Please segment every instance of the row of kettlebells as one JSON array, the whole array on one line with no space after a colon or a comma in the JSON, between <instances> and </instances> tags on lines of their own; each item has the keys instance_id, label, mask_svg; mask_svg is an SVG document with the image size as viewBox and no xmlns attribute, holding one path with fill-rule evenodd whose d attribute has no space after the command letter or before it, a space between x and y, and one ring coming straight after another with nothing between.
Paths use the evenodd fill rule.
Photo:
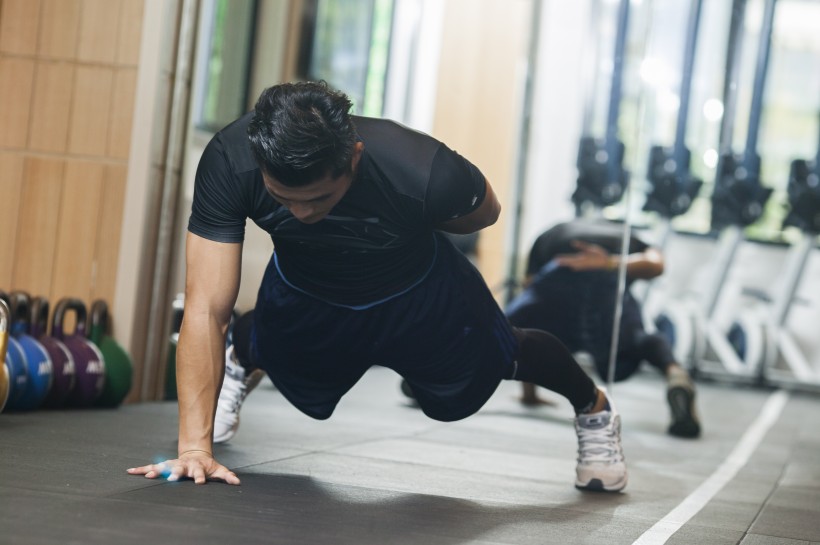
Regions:
<instances>
[{"instance_id":1,"label":"row of kettlebells","mask_svg":"<svg viewBox=\"0 0 820 545\"><path fill-rule=\"evenodd\" d=\"M0 292L0 383L0 409L4 412L36 410L42 408L79 407L114 407L119 405L127 395L132 385L133 366L129 355L109 334L108 304L103 300L97 300L91 305L89 326L89 313L84 303L77 298L62 298L55 307L48 330L49 301L42 297L31 298L26 292L17 291L10 294ZM72 332L64 330L69 313L74 313L75 324Z\"/></svg>"}]
</instances>

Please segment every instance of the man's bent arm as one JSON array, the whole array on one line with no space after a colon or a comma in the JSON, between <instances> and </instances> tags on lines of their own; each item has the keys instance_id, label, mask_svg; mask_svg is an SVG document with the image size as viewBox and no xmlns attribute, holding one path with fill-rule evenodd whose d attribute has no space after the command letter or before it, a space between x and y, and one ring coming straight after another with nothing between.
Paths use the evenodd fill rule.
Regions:
<instances>
[{"instance_id":1,"label":"man's bent arm","mask_svg":"<svg viewBox=\"0 0 820 545\"><path fill-rule=\"evenodd\" d=\"M195 450L212 452L212 442L214 418L218 396L224 373L225 337L239 288L241 268L242 243L216 243L188 232L186 243L186 282L184 316L177 349L177 382L179 409L179 434L178 453Z\"/></svg>"}]
</instances>

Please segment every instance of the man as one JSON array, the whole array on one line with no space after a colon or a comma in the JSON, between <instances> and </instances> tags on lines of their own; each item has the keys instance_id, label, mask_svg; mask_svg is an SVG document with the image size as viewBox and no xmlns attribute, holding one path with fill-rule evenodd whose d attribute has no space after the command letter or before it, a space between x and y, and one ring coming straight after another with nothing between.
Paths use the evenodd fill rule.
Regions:
<instances>
[{"instance_id":1,"label":"man","mask_svg":"<svg viewBox=\"0 0 820 545\"><path fill-rule=\"evenodd\" d=\"M580 219L556 225L539 236L531 248L527 265L525 289L507 308L508 318L513 326L539 328L554 334L573 352L583 351L591 355L600 377L607 379L617 288L617 277L622 239L622 227L609 223ZM630 240L627 268L627 288L624 295L613 381L625 380L638 370L644 360L665 376L667 381L667 398L673 419L667 431L674 436L693 438L699 436L701 430L694 404L695 388L686 370L675 361L667 340L659 334L649 334L644 330L640 306L629 290L629 286L635 279L652 279L663 273L664 265L661 253L633 235ZM535 385L524 383L522 403L535 405L544 402L537 396Z\"/></svg>"},{"instance_id":2,"label":"man","mask_svg":"<svg viewBox=\"0 0 820 545\"><path fill-rule=\"evenodd\" d=\"M501 209L489 183L475 166L435 139L389 121L351 116L349 98L321 83L280 84L263 92L252 114L247 114L218 133L207 147L199 164L187 243L186 309L178 344L179 439L177 459L128 470L152 478L168 473L168 479L190 478L200 484L211 478L238 485L238 477L213 458L212 442L229 440L238 429L240 404L264 370L282 394L301 411L316 419L328 419L340 399L372 365L387 366L406 378L425 414L435 419L452 422L477 412L503 379L527 380L565 395L576 409L580 451L575 485L581 489L619 491L626 485L627 474L620 442L620 418L603 390L596 387L556 338L544 332L512 329L475 268L440 232L471 233L495 223ZM271 234L275 249L261 284L255 309L238 320L233 329L234 345L224 354L225 333L238 288L243 232L246 216Z\"/></svg>"}]
</instances>

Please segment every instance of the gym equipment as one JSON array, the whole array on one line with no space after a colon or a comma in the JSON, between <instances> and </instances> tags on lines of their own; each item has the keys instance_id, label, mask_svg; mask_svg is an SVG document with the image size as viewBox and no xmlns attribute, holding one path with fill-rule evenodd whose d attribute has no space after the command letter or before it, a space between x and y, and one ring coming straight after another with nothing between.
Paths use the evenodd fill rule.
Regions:
<instances>
[{"instance_id":1,"label":"gym equipment","mask_svg":"<svg viewBox=\"0 0 820 545\"><path fill-rule=\"evenodd\" d=\"M16 403L14 409L20 411L39 409L48 394L52 385L53 368L51 359L45 348L29 333L30 313L30 296L24 292L13 292L11 295L12 335L19 343L26 357L27 369L29 378L27 386L22 396Z\"/></svg>"},{"instance_id":2,"label":"gym equipment","mask_svg":"<svg viewBox=\"0 0 820 545\"><path fill-rule=\"evenodd\" d=\"M732 76L727 83L724 100L730 115L725 115L721 127L721 150L713 193L711 223L713 231L721 233L716 255L712 279L708 284L701 308L671 319L669 315L659 317L658 330L674 330L676 355L683 355L682 361L688 360L694 372L700 375L756 383L762 383L761 355L763 348L759 343L747 343L740 354L736 333L731 339L716 321L717 305L737 250L743 239L742 229L756 222L761 216L773 189L763 187L760 180L760 158L756 151L760 122L763 94L770 50L776 0L766 0L761 24L745 148L741 154L735 154L732 149L731 127L737 86ZM733 14L726 74L736 74L743 17L742 10L735 10ZM680 346L681 341L689 344Z\"/></svg>"},{"instance_id":3,"label":"gym equipment","mask_svg":"<svg viewBox=\"0 0 820 545\"><path fill-rule=\"evenodd\" d=\"M172 330L169 339L166 363L165 384L165 400L177 400L176 377L176 353L178 342L184 311L184 296L179 293L172 303L171 309L172 315Z\"/></svg>"},{"instance_id":4,"label":"gym equipment","mask_svg":"<svg viewBox=\"0 0 820 545\"><path fill-rule=\"evenodd\" d=\"M73 298L64 298L57 303L52 320L52 336L58 340L63 342L73 356L76 370L76 382L75 387L67 398L67 404L78 407L89 407L101 396L105 383L105 362L98 348L86 338L87 309L81 300ZM68 311L74 311L76 318L76 324L73 334L67 334L63 328L65 316Z\"/></svg>"},{"instance_id":5,"label":"gym equipment","mask_svg":"<svg viewBox=\"0 0 820 545\"><path fill-rule=\"evenodd\" d=\"M695 349L696 363L701 374L710 372L714 376L728 375L734 378L746 379L756 383L762 382L762 346L758 344L747 344L742 356L731 343L726 333L714 322L719 296L728 276L728 272L737 250L743 238L742 229L756 222L761 216L773 189L762 186L760 179L761 160L756 150L759 132L762 104L770 51L776 0L766 0L761 24L745 148L742 154L734 154L730 148L721 155L712 200L712 229L725 232L718 254L721 266L706 300L706 313L700 326ZM707 353L710 349L715 354L719 367L710 371L705 368Z\"/></svg>"},{"instance_id":6,"label":"gym equipment","mask_svg":"<svg viewBox=\"0 0 820 545\"><path fill-rule=\"evenodd\" d=\"M586 209L593 207L601 208L617 203L624 195L630 174L623 167L625 147L618 134L618 121L622 92L624 62L629 14L629 0L621 0L618 8L617 29L614 49L612 81L610 89L607 116L606 133L604 138L596 138L589 135L589 126L584 127L584 134L580 140L576 165L578 169L577 185L572 197L578 216L585 215ZM589 125L591 116L588 112L585 116L585 124Z\"/></svg>"},{"instance_id":7,"label":"gym equipment","mask_svg":"<svg viewBox=\"0 0 820 545\"><path fill-rule=\"evenodd\" d=\"M657 247L663 252L667 246L669 238L672 233L671 219L687 213L704 182L691 173L691 153L686 144L686 132L690 102L692 79L697 41L702 11L702 0L692 0L690 8L683 52L683 58L679 94L679 106L677 114L674 140L671 146L654 145L650 149L646 176L649 186L643 210L657 213L660 219L658 227ZM676 335L672 320L667 314L653 319L646 304L652 291L657 282L644 282L644 289L639 295L645 314L644 321L648 329L657 328L672 342ZM681 343L691 343L691 337L688 341L681 339ZM685 336L686 332L680 332L679 335ZM674 309L666 312L675 313Z\"/></svg>"},{"instance_id":8,"label":"gym equipment","mask_svg":"<svg viewBox=\"0 0 820 545\"><path fill-rule=\"evenodd\" d=\"M8 366L5 362L6 358L7 342L9 336L10 316L10 312L4 301L0 300L0 412L2 412L8 400L10 388L10 375Z\"/></svg>"},{"instance_id":9,"label":"gym equipment","mask_svg":"<svg viewBox=\"0 0 820 545\"><path fill-rule=\"evenodd\" d=\"M695 197L703 186L703 181L693 176L690 171L691 153L687 147L685 139L690 101L692 77L697 39L702 7L702 0L693 0L690 10L686 36L680 86L680 105L677 113L674 143L671 147L656 145L650 149L647 176L650 186L643 209L656 212L663 218L663 229L661 246L663 246L669 229L669 220L688 211Z\"/></svg>"},{"instance_id":10,"label":"gym equipment","mask_svg":"<svg viewBox=\"0 0 820 545\"><path fill-rule=\"evenodd\" d=\"M6 340L5 363L7 366L9 374L9 389L8 398L4 410L7 412L16 409L16 405L23 395L28 385L28 367L25 355L17 340L10 334L11 314L9 303L10 299L5 292L0 292L0 304L3 308L3 312L7 318L7 328L5 336Z\"/></svg>"},{"instance_id":11,"label":"gym equipment","mask_svg":"<svg viewBox=\"0 0 820 545\"><path fill-rule=\"evenodd\" d=\"M105 384L99 398L95 402L95 406L108 407L115 407L119 405L130 391L132 384L133 366L129 355L110 335L110 324L107 303L103 300L96 300L91 306L91 323L89 338L99 349L105 363Z\"/></svg>"},{"instance_id":12,"label":"gym equipment","mask_svg":"<svg viewBox=\"0 0 820 545\"><path fill-rule=\"evenodd\" d=\"M761 296L760 298L768 301L768 313L748 316L733 323L731 331L736 348L754 347L754 353L739 352L744 359L755 358L754 363L761 366L763 377L767 382L785 386L809 386L815 389L820 386L820 375L809 362L792 335L786 327L786 322L802 278L803 273L820 231L820 138L817 155L813 161L798 159L791 162L788 186L789 211L783 223L783 227L797 227L801 232L800 238L789 250L781 276L782 282L777 293L772 297Z\"/></svg>"},{"instance_id":13,"label":"gym equipment","mask_svg":"<svg viewBox=\"0 0 820 545\"><path fill-rule=\"evenodd\" d=\"M49 312L49 301L42 297L35 297L31 300L30 325L31 335L37 339L48 353L52 363L53 371L51 388L43 403L43 407L58 408L64 404L69 394L73 391L76 381L76 371L74 359L71 353L63 343L47 334L47 328Z\"/></svg>"}]
</instances>

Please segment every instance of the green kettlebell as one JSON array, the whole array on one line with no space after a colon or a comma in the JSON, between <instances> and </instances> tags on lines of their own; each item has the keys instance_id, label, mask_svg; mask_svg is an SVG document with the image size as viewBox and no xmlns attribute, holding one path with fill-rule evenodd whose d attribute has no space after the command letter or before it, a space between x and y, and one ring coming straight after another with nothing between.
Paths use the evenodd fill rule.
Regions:
<instances>
[{"instance_id":1,"label":"green kettlebell","mask_svg":"<svg viewBox=\"0 0 820 545\"><path fill-rule=\"evenodd\" d=\"M117 407L128 394L132 386L133 366L129 355L109 334L110 329L109 325L108 306L104 300L97 300L92 304L90 321L89 340L98 347L104 358L106 379L104 389L93 405L100 407Z\"/></svg>"}]
</instances>

